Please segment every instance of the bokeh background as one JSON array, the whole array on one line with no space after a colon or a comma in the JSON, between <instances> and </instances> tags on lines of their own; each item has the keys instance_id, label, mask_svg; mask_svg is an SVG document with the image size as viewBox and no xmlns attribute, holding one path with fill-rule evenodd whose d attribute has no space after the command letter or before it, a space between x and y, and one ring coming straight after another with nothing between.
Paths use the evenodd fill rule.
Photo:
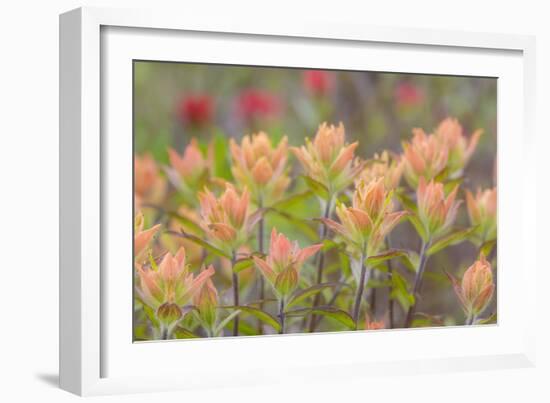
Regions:
<instances>
[{"instance_id":1,"label":"bokeh background","mask_svg":"<svg viewBox=\"0 0 550 403\"><path fill-rule=\"evenodd\" d=\"M180 153L194 136L203 145L221 138L233 137L239 139L244 135L264 130L275 140L288 135L290 145L302 145L305 137L313 138L320 122L344 123L348 142L359 140L358 156L366 159L385 149L400 153L402 141L410 139L412 128L419 127L431 133L442 119L451 116L460 121L467 136L479 127L485 131L477 149L465 172L464 188L474 189L496 186L497 116L497 80L493 78L446 76L375 72L313 70L263 67L136 61L134 65L134 145L136 154L150 153L160 164L168 164L167 147L175 147ZM465 242L434 255L428 263L421 293L431 295L419 302L418 311L427 313L426 325L455 324L454 320L463 316L443 268L458 276L476 259L477 251L473 245ZM406 223L398 226L392 235L392 247L419 250L419 238ZM293 207L293 214L306 219L317 214L315 202ZM387 293L377 292L370 299L376 313L382 315L387 304ZM230 179L229 152L226 167L217 167L217 175ZM462 205L457 224L468 225L466 208ZM294 175L301 171L298 163L291 157ZM301 184L291 185L290 191L297 190ZM491 309L496 310L496 294ZM405 270L402 275L411 277Z\"/></svg>"}]
</instances>

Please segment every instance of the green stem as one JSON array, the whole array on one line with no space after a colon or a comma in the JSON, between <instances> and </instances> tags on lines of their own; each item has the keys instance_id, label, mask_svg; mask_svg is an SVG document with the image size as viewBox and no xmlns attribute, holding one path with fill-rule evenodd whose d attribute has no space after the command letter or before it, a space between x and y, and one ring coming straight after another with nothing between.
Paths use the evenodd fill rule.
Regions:
<instances>
[{"instance_id":1,"label":"green stem","mask_svg":"<svg viewBox=\"0 0 550 403\"><path fill-rule=\"evenodd\" d=\"M169 339L169 335L168 328L166 326L162 325L161 326L161 340L167 340Z\"/></svg>"},{"instance_id":2,"label":"green stem","mask_svg":"<svg viewBox=\"0 0 550 403\"><path fill-rule=\"evenodd\" d=\"M428 258L426 253L430 245L430 240L422 243L419 259L418 269L416 273L414 285L413 289L414 303L410 307L406 315L404 327L407 328L411 326L412 321L416 308L419 295L417 294L419 293L423 275L425 270L426 264Z\"/></svg>"},{"instance_id":3,"label":"green stem","mask_svg":"<svg viewBox=\"0 0 550 403\"><path fill-rule=\"evenodd\" d=\"M279 334L284 334L285 332L285 312L284 314L285 303L284 298L281 298L279 302L279 316L281 328L279 332Z\"/></svg>"},{"instance_id":4,"label":"green stem","mask_svg":"<svg viewBox=\"0 0 550 403\"><path fill-rule=\"evenodd\" d=\"M394 328L394 312L395 302L391 295L393 291L393 264L391 259L387 261L388 273L388 279L390 280L388 300L389 308L388 306L389 320L389 327L390 329ZM391 241L388 234L386 241L386 246L388 250L391 249Z\"/></svg>"},{"instance_id":5,"label":"green stem","mask_svg":"<svg viewBox=\"0 0 550 403\"><path fill-rule=\"evenodd\" d=\"M356 294L355 299L353 311L353 319L355 323L357 330L357 325L359 317L361 303L364 290L365 286L365 282L367 269L366 264L365 266L366 255L365 251L366 247L363 247L363 251L361 253L361 270L359 282L357 286Z\"/></svg>"},{"instance_id":6,"label":"green stem","mask_svg":"<svg viewBox=\"0 0 550 403\"><path fill-rule=\"evenodd\" d=\"M472 314L469 314L465 322L465 325L468 326L472 325L475 322L476 316Z\"/></svg>"},{"instance_id":7,"label":"green stem","mask_svg":"<svg viewBox=\"0 0 550 403\"><path fill-rule=\"evenodd\" d=\"M322 282L324 265L325 256L324 252L320 251L318 256L317 273L316 284L320 284ZM333 201L333 196L329 195L323 216L323 218L327 219L330 217L332 201ZM317 324L318 323L316 315L311 315L309 326L309 332L314 332ZM328 232L328 227L324 222L321 227L320 242L324 242ZM318 306L320 301L320 293L315 295L313 303L313 307Z\"/></svg>"},{"instance_id":8,"label":"green stem","mask_svg":"<svg viewBox=\"0 0 550 403\"><path fill-rule=\"evenodd\" d=\"M233 271L232 272L233 298L234 306L240 306L239 297L239 281L238 274ZM236 315L234 319L233 328L233 336L239 336L239 315ZM232 271L236 261L236 254L233 250L231 260L231 265Z\"/></svg>"},{"instance_id":9,"label":"green stem","mask_svg":"<svg viewBox=\"0 0 550 403\"><path fill-rule=\"evenodd\" d=\"M259 308L262 311L264 306L265 292L265 281L264 276L260 274L258 278L258 286ZM264 220L262 216L258 224L258 249L260 253L264 253ZM258 320L258 325L257 330L259 335L263 334L263 328L261 320ZM259 209L263 208L263 201L261 196L259 196L258 203L258 207Z\"/></svg>"}]
</instances>

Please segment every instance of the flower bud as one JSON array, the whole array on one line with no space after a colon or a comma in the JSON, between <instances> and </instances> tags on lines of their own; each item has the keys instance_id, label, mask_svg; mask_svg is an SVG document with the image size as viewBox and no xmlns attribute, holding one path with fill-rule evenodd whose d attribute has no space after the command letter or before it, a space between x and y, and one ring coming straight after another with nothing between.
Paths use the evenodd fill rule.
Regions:
<instances>
[{"instance_id":1,"label":"flower bud","mask_svg":"<svg viewBox=\"0 0 550 403\"><path fill-rule=\"evenodd\" d=\"M458 185L446 198L445 195L443 184L432 181L426 183L424 178L420 178L417 194L418 214L420 219L429 238L433 239L446 234L453 224L455 220L460 203L455 201L458 188Z\"/></svg>"},{"instance_id":2,"label":"flower bud","mask_svg":"<svg viewBox=\"0 0 550 403\"><path fill-rule=\"evenodd\" d=\"M296 269L291 265L278 274L275 280L274 286L276 290L280 295L284 297L290 294L294 291L298 284L298 273Z\"/></svg>"},{"instance_id":3,"label":"flower bud","mask_svg":"<svg viewBox=\"0 0 550 403\"><path fill-rule=\"evenodd\" d=\"M180 320L183 316L182 310L177 304L168 302L159 306L156 313L159 320L165 327L170 328Z\"/></svg>"},{"instance_id":4,"label":"flower bud","mask_svg":"<svg viewBox=\"0 0 550 403\"><path fill-rule=\"evenodd\" d=\"M199 292L195 295L194 300L195 305L199 311L199 315L206 324L211 327L215 324L216 320L216 308L218 304L218 294L216 289L210 277L202 286ZM212 265L209 266L214 270Z\"/></svg>"},{"instance_id":5,"label":"flower bud","mask_svg":"<svg viewBox=\"0 0 550 403\"><path fill-rule=\"evenodd\" d=\"M466 199L469 218L472 226L477 226L476 235L478 236L480 243L487 241L496 239L497 233L497 192L496 188L483 190L482 192L479 188L475 196L470 191L466 191Z\"/></svg>"},{"instance_id":6,"label":"flower bud","mask_svg":"<svg viewBox=\"0 0 550 403\"><path fill-rule=\"evenodd\" d=\"M461 285L462 295L464 306L467 312L474 316L476 316L484 310L490 302L494 292L494 288L492 272L490 263L489 263L482 254L480 259L467 269L463 277Z\"/></svg>"}]
</instances>

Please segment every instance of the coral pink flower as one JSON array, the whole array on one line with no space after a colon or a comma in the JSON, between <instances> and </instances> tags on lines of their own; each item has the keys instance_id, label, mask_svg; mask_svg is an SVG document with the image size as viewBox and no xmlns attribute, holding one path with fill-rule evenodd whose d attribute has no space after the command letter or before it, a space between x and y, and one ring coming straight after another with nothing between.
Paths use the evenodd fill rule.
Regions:
<instances>
[{"instance_id":1,"label":"coral pink flower","mask_svg":"<svg viewBox=\"0 0 550 403\"><path fill-rule=\"evenodd\" d=\"M417 202L419 218L429 239L433 239L443 235L448 232L455 220L460 202L455 201L458 189L457 185L450 194L445 198L444 187L442 183L434 182L433 180L428 183L421 176L417 192Z\"/></svg>"},{"instance_id":2,"label":"coral pink flower","mask_svg":"<svg viewBox=\"0 0 550 403\"><path fill-rule=\"evenodd\" d=\"M359 183L354 193L351 208L341 204L337 204L336 211L340 223L336 222L331 219L324 219L325 224L344 239L356 252L371 255L379 251L387 234L392 230L407 213L403 211L393 212L392 197L392 192L388 192L385 187L383 177L368 183L363 181Z\"/></svg>"},{"instance_id":3,"label":"coral pink flower","mask_svg":"<svg viewBox=\"0 0 550 403\"><path fill-rule=\"evenodd\" d=\"M146 249L149 244L162 225L158 224L144 231L144 218L142 213L139 211L135 218L134 231L134 258L136 262L146 258Z\"/></svg>"},{"instance_id":4,"label":"coral pink flower","mask_svg":"<svg viewBox=\"0 0 550 403\"><path fill-rule=\"evenodd\" d=\"M391 157L389 151L383 151L381 155L375 154L373 159L367 162L356 183L358 185L361 181L368 183L376 180L382 178L385 186L387 190L395 189L399 186L404 168L404 159L400 157Z\"/></svg>"},{"instance_id":5,"label":"coral pink flower","mask_svg":"<svg viewBox=\"0 0 550 403\"><path fill-rule=\"evenodd\" d=\"M156 162L150 154L145 154L141 156L137 155L134 156L134 193L136 210L140 209L143 202L158 203L164 196L166 186L166 182L164 178L160 176L160 171Z\"/></svg>"},{"instance_id":6,"label":"coral pink flower","mask_svg":"<svg viewBox=\"0 0 550 403\"><path fill-rule=\"evenodd\" d=\"M250 196L246 187L240 196L232 185L226 184L225 192L217 199L206 187L204 192L199 192L199 196L201 215L201 224L209 236L213 239L225 250L235 250L246 241L251 229L255 224L259 218L254 216L249 215Z\"/></svg>"},{"instance_id":7,"label":"coral pink flower","mask_svg":"<svg viewBox=\"0 0 550 403\"><path fill-rule=\"evenodd\" d=\"M181 121L192 126L199 127L205 126L212 121L214 106L212 98L206 94L191 94L182 98L177 107L177 112Z\"/></svg>"},{"instance_id":8,"label":"coral pink flower","mask_svg":"<svg viewBox=\"0 0 550 403\"><path fill-rule=\"evenodd\" d=\"M471 135L469 140L463 135L463 129L457 119L451 118L447 118L441 122L435 131L435 135L439 140L448 150L448 161L447 165L449 172L449 176L453 177L461 173L463 169L467 164L476 148L483 131L478 129Z\"/></svg>"},{"instance_id":9,"label":"coral pink flower","mask_svg":"<svg viewBox=\"0 0 550 403\"><path fill-rule=\"evenodd\" d=\"M238 112L243 119L250 122L259 119L269 119L277 116L280 110L280 100L273 94L259 89L251 88L241 92L237 100L237 104Z\"/></svg>"},{"instance_id":10,"label":"coral pink flower","mask_svg":"<svg viewBox=\"0 0 550 403\"><path fill-rule=\"evenodd\" d=\"M492 298L495 288L493 281L492 269L490 264L482 254L478 260L466 270L460 284L452 276L451 279L455 292L459 299L466 314L470 317L474 318L485 310Z\"/></svg>"},{"instance_id":11,"label":"coral pink flower","mask_svg":"<svg viewBox=\"0 0 550 403\"><path fill-rule=\"evenodd\" d=\"M413 138L410 143L404 142L403 144L405 165L404 168L404 174L405 178L411 187L416 188L420 177L424 178L427 181L433 179L444 170L447 164L449 151L447 146L440 141L435 135L428 135L421 129L413 129Z\"/></svg>"},{"instance_id":12,"label":"coral pink flower","mask_svg":"<svg viewBox=\"0 0 550 403\"><path fill-rule=\"evenodd\" d=\"M317 244L301 249L296 241L292 242L281 233L277 233L277 231L274 227L271 234L271 240L269 254L265 260L255 256L253 258L257 267L267 280L279 297L284 298L292 293L296 288L298 284L300 270L306 259L318 252L321 248L323 244Z\"/></svg>"},{"instance_id":13,"label":"coral pink flower","mask_svg":"<svg viewBox=\"0 0 550 403\"><path fill-rule=\"evenodd\" d=\"M495 188L483 190L478 189L475 197L468 189L466 192L466 198L468 213L472 226L479 226L475 233L479 236L480 243L490 240L496 239L497 235L497 189Z\"/></svg>"},{"instance_id":14,"label":"coral pink flower","mask_svg":"<svg viewBox=\"0 0 550 403\"><path fill-rule=\"evenodd\" d=\"M367 313L365 321L365 330L374 330L385 329L385 324L383 320L379 321L371 321L369 316Z\"/></svg>"},{"instance_id":15,"label":"coral pink flower","mask_svg":"<svg viewBox=\"0 0 550 403\"><path fill-rule=\"evenodd\" d=\"M278 197L287 187L290 181L285 171L286 167L288 149L287 144L287 136L283 137L276 147L274 148L268 135L264 132L260 132L251 136L247 135L243 137L240 147L233 138L230 141L230 145L233 162L232 173L239 184L252 190L257 202L259 199L272 199Z\"/></svg>"},{"instance_id":16,"label":"coral pink flower","mask_svg":"<svg viewBox=\"0 0 550 403\"><path fill-rule=\"evenodd\" d=\"M408 107L415 106L423 102L425 97L423 91L417 86L409 82L404 81L399 83L396 87L395 92L395 97L397 105Z\"/></svg>"},{"instance_id":17,"label":"coral pink flower","mask_svg":"<svg viewBox=\"0 0 550 403\"><path fill-rule=\"evenodd\" d=\"M137 294L143 303L154 309L160 320L164 322L167 327L171 326L179 319L183 317L182 307L190 302L196 293L199 292L204 283L214 274L213 266L203 271L196 277L188 271L186 263L185 249L181 247L175 255L166 254L158 267L145 268L141 265L136 265L139 281L136 287Z\"/></svg>"},{"instance_id":18,"label":"coral pink flower","mask_svg":"<svg viewBox=\"0 0 550 403\"><path fill-rule=\"evenodd\" d=\"M216 314L216 308L218 304L218 293L210 277L202 284L202 285L193 298L194 304L198 309L201 320L210 328L215 324L217 315ZM214 271L212 264L206 270ZM202 272L206 271L204 268Z\"/></svg>"},{"instance_id":19,"label":"coral pink flower","mask_svg":"<svg viewBox=\"0 0 550 403\"><path fill-rule=\"evenodd\" d=\"M332 90L334 82L334 78L331 72L320 70L307 70L303 72L302 80L303 78L303 84L306 90L313 95L318 96L324 96Z\"/></svg>"},{"instance_id":20,"label":"coral pink flower","mask_svg":"<svg viewBox=\"0 0 550 403\"><path fill-rule=\"evenodd\" d=\"M199 147L197 140L194 137L184 150L183 155L178 154L174 149L170 148L168 150L170 165L166 170L168 176L175 187L184 192L187 196L194 195L195 191L208 174L211 163L211 158L204 157Z\"/></svg>"},{"instance_id":21,"label":"coral pink flower","mask_svg":"<svg viewBox=\"0 0 550 403\"><path fill-rule=\"evenodd\" d=\"M313 142L306 138L306 145L299 147L291 147L291 150L300 162L306 172L307 175L327 188L330 194L334 195L348 186L365 166L361 163L353 164L355 150L359 142L355 142L349 145L345 143L345 129L341 122L338 127L324 123L320 125Z\"/></svg>"}]
</instances>

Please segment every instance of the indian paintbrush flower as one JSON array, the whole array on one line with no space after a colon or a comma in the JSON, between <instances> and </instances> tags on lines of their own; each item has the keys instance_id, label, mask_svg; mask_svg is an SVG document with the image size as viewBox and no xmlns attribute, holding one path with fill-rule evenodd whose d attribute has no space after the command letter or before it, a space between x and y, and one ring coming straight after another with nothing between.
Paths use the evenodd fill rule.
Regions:
<instances>
[{"instance_id":1,"label":"indian paintbrush flower","mask_svg":"<svg viewBox=\"0 0 550 403\"><path fill-rule=\"evenodd\" d=\"M279 298L287 298L297 287L301 268L306 259L318 252L321 248L323 244L317 244L301 249L296 241L292 242L283 234L278 232L274 227L271 234L271 240L269 252L265 259L253 256L254 261L257 267L272 287Z\"/></svg>"},{"instance_id":2,"label":"indian paintbrush flower","mask_svg":"<svg viewBox=\"0 0 550 403\"><path fill-rule=\"evenodd\" d=\"M249 215L250 203L250 196L248 191L245 187L240 196L234 186L230 184L226 184L226 188L223 194L218 198L206 187L203 192L199 192L200 209L201 217L201 225L211 239L224 250L228 251L232 253L245 243L252 228L260 217L260 215Z\"/></svg>"},{"instance_id":3,"label":"indian paintbrush flower","mask_svg":"<svg viewBox=\"0 0 550 403\"><path fill-rule=\"evenodd\" d=\"M306 172L307 175L324 186L328 191L330 195L334 195L341 191L351 184L355 178L363 168L363 163L354 164L354 152L358 145L358 141L351 144L345 144L345 131L344 126L341 122L338 126L328 125L324 123L319 126L315 137L312 141L306 138L306 145L299 147L291 147L291 150L300 162Z\"/></svg>"},{"instance_id":4,"label":"indian paintbrush flower","mask_svg":"<svg viewBox=\"0 0 550 403\"><path fill-rule=\"evenodd\" d=\"M447 118L441 122L435 131L435 135L440 142L448 149L448 155L447 168L449 177L453 178L461 174L476 148L483 131L478 129L471 135L469 140L463 135L463 129L458 120L451 118Z\"/></svg>"},{"instance_id":5,"label":"indian paintbrush flower","mask_svg":"<svg viewBox=\"0 0 550 403\"><path fill-rule=\"evenodd\" d=\"M210 331L215 325L217 318L217 313L216 308L218 304L218 293L210 277L202 285L199 290L195 295L193 299L195 307L198 309L198 314L201 320ZM202 272L209 270L213 271L214 269L211 264L207 269L203 269Z\"/></svg>"},{"instance_id":6,"label":"indian paintbrush flower","mask_svg":"<svg viewBox=\"0 0 550 403\"><path fill-rule=\"evenodd\" d=\"M405 161L404 172L405 179L412 188L416 188L421 177L428 181L433 179L445 169L448 161L448 149L435 135L428 135L421 129L413 129L413 137L411 141L403 143L404 154L403 155Z\"/></svg>"},{"instance_id":7,"label":"indian paintbrush flower","mask_svg":"<svg viewBox=\"0 0 550 403\"><path fill-rule=\"evenodd\" d=\"M134 257L136 262L142 261L143 259L147 257L147 247L162 225L158 224L148 229L144 229L144 215L139 211L135 218L134 227Z\"/></svg>"},{"instance_id":8,"label":"indian paintbrush flower","mask_svg":"<svg viewBox=\"0 0 550 403\"><path fill-rule=\"evenodd\" d=\"M230 145L233 162L232 170L234 178L241 186L250 189L257 203L265 203L264 199L271 200L280 196L288 186L290 181L285 171L286 167L288 149L286 136L281 139L275 148L266 132L260 132L251 136L247 135L243 137L240 145L233 139L230 140Z\"/></svg>"},{"instance_id":9,"label":"indian paintbrush flower","mask_svg":"<svg viewBox=\"0 0 550 403\"><path fill-rule=\"evenodd\" d=\"M483 312L491 301L494 292L495 286L493 282L493 278L491 265L482 253L480 259L475 262L466 270L460 283L452 277L451 278L455 292L470 322L473 322L477 316Z\"/></svg>"},{"instance_id":10,"label":"indian paintbrush flower","mask_svg":"<svg viewBox=\"0 0 550 403\"><path fill-rule=\"evenodd\" d=\"M466 192L466 201L468 213L471 225L477 227L475 233L480 243L496 239L497 235L497 189L495 188L483 190L478 189L475 196L468 190Z\"/></svg>"},{"instance_id":11,"label":"indian paintbrush flower","mask_svg":"<svg viewBox=\"0 0 550 403\"><path fill-rule=\"evenodd\" d=\"M160 176L160 170L156 162L150 154L146 153L141 156L135 155L134 158L134 188L136 209L140 209L143 202L156 202L163 197L165 187L165 182L164 178Z\"/></svg>"},{"instance_id":12,"label":"indian paintbrush flower","mask_svg":"<svg viewBox=\"0 0 550 403\"><path fill-rule=\"evenodd\" d=\"M154 310L157 317L169 333L184 315L182 308L189 303L202 286L214 273L213 267L204 270L196 277L190 273L186 264L185 248L180 248L175 256L167 252L158 266L153 261L149 269L140 264L135 264L139 280L136 286L136 292L142 302Z\"/></svg>"},{"instance_id":13,"label":"indian paintbrush flower","mask_svg":"<svg viewBox=\"0 0 550 403\"><path fill-rule=\"evenodd\" d=\"M385 329L385 324L383 320L377 321L373 320L371 321L369 316L367 313L365 321L365 330L374 330Z\"/></svg>"},{"instance_id":14,"label":"indian paintbrush flower","mask_svg":"<svg viewBox=\"0 0 550 403\"><path fill-rule=\"evenodd\" d=\"M211 164L211 158L203 156L197 141L194 137L184 150L183 155L178 154L178 152L171 148L168 149L170 167L166 167L166 172L175 188L183 192L189 199L193 199L194 194L196 190L204 181L208 175Z\"/></svg>"},{"instance_id":15,"label":"indian paintbrush flower","mask_svg":"<svg viewBox=\"0 0 550 403\"><path fill-rule=\"evenodd\" d=\"M324 219L325 224L336 233L341 236L354 252L372 255L379 251L387 234L392 230L407 213L403 211L393 212L392 192L385 189L384 177L370 182L360 181L352 197L352 206L348 207L340 203L336 206L336 214L340 222L329 219Z\"/></svg>"},{"instance_id":16,"label":"indian paintbrush flower","mask_svg":"<svg viewBox=\"0 0 550 403\"><path fill-rule=\"evenodd\" d=\"M212 120L214 109L214 105L212 97L206 94L193 94L183 97L177 106L177 113L179 118L183 123L188 124L194 127L202 127L211 122Z\"/></svg>"},{"instance_id":17,"label":"indian paintbrush flower","mask_svg":"<svg viewBox=\"0 0 550 403\"><path fill-rule=\"evenodd\" d=\"M306 90L311 94L315 96L323 96L330 92L333 87L334 83L334 78L331 72L320 70L305 70L302 76L303 84Z\"/></svg>"},{"instance_id":18,"label":"indian paintbrush flower","mask_svg":"<svg viewBox=\"0 0 550 403\"><path fill-rule=\"evenodd\" d=\"M421 88L410 82L400 82L397 86L394 93L396 102L399 106L408 107L416 106L424 101L425 95Z\"/></svg>"},{"instance_id":19,"label":"indian paintbrush flower","mask_svg":"<svg viewBox=\"0 0 550 403\"><path fill-rule=\"evenodd\" d=\"M444 188L443 184L432 180L428 184L421 176L417 191L417 198L418 216L425 232L427 239L432 240L444 235L449 231L455 220L460 202L455 200L458 189L457 185L448 196L445 196Z\"/></svg>"},{"instance_id":20,"label":"indian paintbrush flower","mask_svg":"<svg viewBox=\"0 0 550 403\"><path fill-rule=\"evenodd\" d=\"M358 185L361 181L368 183L378 179L383 178L386 190L393 190L398 187L403 173L404 163L404 159L399 156L390 156L389 151L384 151L380 154L375 154L373 159L368 161L360 174L359 178L356 182Z\"/></svg>"},{"instance_id":21,"label":"indian paintbrush flower","mask_svg":"<svg viewBox=\"0 0 550 403\"><path fill-rule=\"evenodd\" d=\"M461 175L464 168L470 159L478 144L482 131L478 130L473 133L469 140L464 136L462 127L456 119L448 118L440 123L433 134L426 134L423 129L413 129L413 140L403 143L405 163L405 178L411 187L416 188L421 176L427 181L434 179L441 181L448 179L454 179Z\"/></svg>"},{"instance_id":22,"label":"indian paintbrush flower","mask_svg":"<svg viewBox=\"0 0 550 403\"><path fill-rule=\"evenodd\" d=\"M237 99L237 110L243 119L249 123L251 123L259 119L269 119L275 117L279 112L281 106L278 97L271 93L260 89L253 88L249 88L240 93Z\"/></svg>"}]
</instances>

